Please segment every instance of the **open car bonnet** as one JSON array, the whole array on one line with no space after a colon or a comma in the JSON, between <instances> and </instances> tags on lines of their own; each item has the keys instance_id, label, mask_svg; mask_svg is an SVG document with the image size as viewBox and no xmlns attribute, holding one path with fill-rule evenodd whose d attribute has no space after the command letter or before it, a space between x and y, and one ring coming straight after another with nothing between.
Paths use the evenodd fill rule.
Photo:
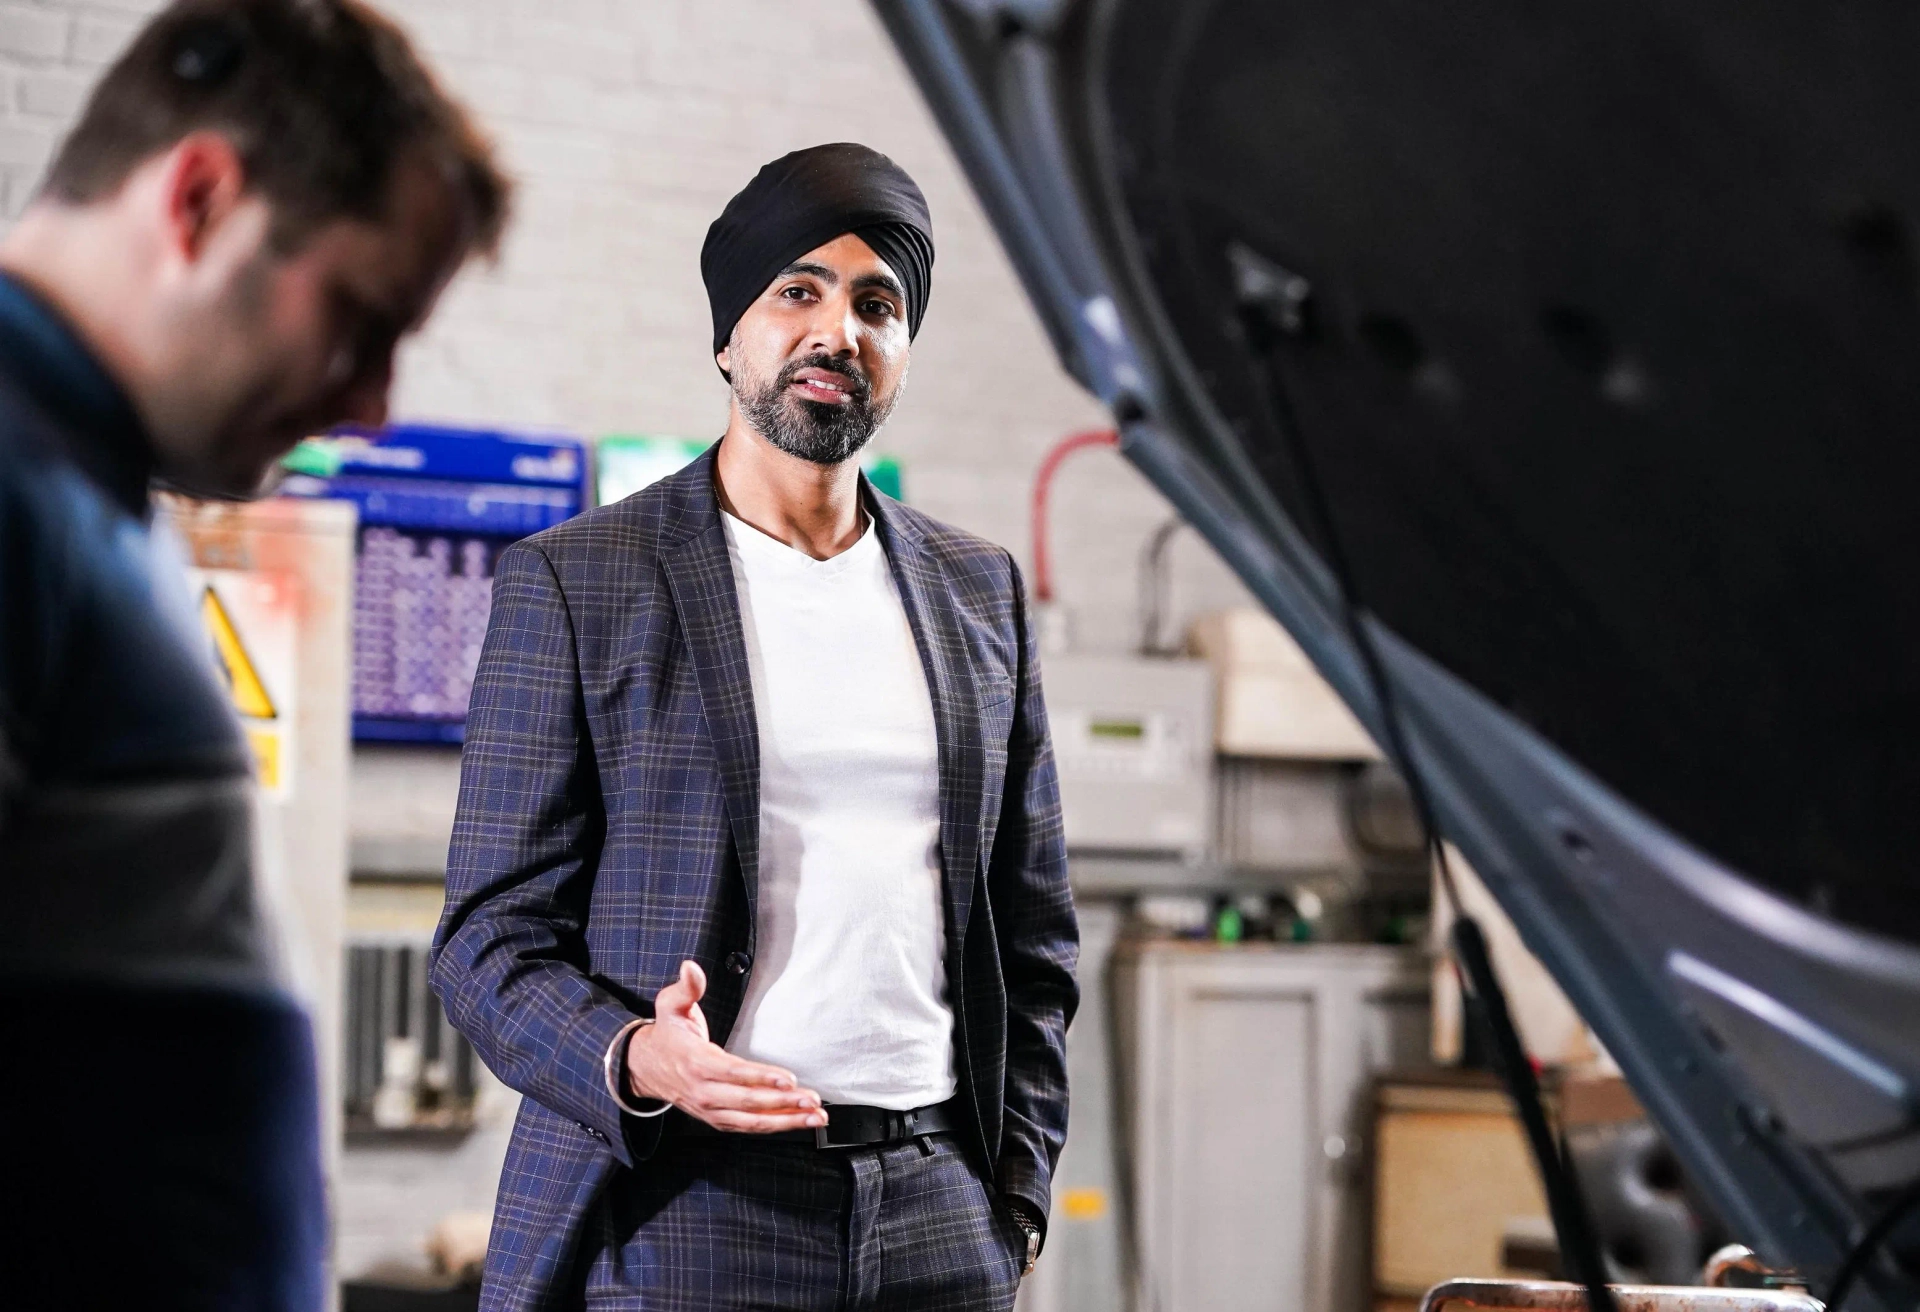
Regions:
<instances>
[{"instance_id":1,"label":"open car bonnet","mask_svg":"<svg viewBox=\"0 0 1920 1312\"><path fill-rule=\"evenodd\" d=\"M1768 1258L1819 1277L1832 1270L1884 1195L1920 1174L1920 512L1920 11L1882 3L1526 6L1381 0L876 0L979 192L1069 370L1113 409L1126 454L1213 543L1383 743L1382 711L1343 622L1330 551L1343 551L1439 819L1611 1051L1727 1224ZM1912 1307L1920 1284L1883 1263L1848 1306ZM1257 302L1276 333L1249 333L1242 309Z\"/></svg>"}]
</instances>

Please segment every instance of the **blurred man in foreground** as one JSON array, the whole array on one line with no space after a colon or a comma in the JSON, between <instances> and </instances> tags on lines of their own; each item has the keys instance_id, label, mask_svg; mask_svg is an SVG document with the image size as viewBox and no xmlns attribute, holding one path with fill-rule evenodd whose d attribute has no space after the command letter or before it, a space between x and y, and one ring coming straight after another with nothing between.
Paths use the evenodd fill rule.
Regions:
<instances>
[{"instance_id":1,"label":"blurred man in foreground","mask_svg":"<svg viewBox=\"0 0 1920 1312\"><path fill-rule=\"evenodd\" d=\"M301 437L342 421L383 422L397 340L421 323L468 254L495 248L508 189L463 112L440 91L398 30L354 0L182 0L158 15L99 85L34 202L0 246L0 860L10 909L0 949L0 1039L9 1073L0 1083L0 1263L7 1307L319 1309L326 1231L308 1022L279 982L252 883L248 772L243 740L148 508L151 481L214 497L254 494L276 458Z\"/></svg>"}]
</instances>

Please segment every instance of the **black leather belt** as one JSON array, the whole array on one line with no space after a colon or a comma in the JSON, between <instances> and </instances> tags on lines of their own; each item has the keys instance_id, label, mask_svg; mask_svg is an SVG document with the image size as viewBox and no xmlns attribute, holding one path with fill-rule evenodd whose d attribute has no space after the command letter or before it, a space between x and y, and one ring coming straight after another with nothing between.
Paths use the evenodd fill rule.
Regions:
<instances>
[{"instance_id":1,"label":"black leather belt","mask_svg":"<svg viewBox=\"0 0 1920 1312\"><path fill-rule=\"evenodd\" d=\"M808 1143L820 1148L851 1148L891 1144L930 1134L959 1131L961 1123L952 1101L904 1111L849 1104L826 1104L829 1125L817 1128L789 1130L765 1134L749 1134L719 1130L697 1119L683 1114L676 1116L681 1132L691 1135L747 1139L759 1141Z\"/></svg>"}]
</instances>

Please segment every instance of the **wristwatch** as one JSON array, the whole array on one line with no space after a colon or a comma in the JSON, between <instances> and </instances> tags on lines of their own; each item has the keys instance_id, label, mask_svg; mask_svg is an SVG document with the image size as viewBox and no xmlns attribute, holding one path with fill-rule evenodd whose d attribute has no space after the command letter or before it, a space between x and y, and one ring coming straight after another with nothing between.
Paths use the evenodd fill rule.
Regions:
<instances>
[{"instance_id":1,"label":"wristwatch","mask_svg":"<svg viewBox=\"0 0 1920 1312\"><path fill-rule=\"evenodd\" d=\"M1025 1235L1026 1243L1025 1260L1020 1274L1022 1278L1032 1273L1035 1267L1040 1248L1042 1232L1040 1227L1019 1204L1008 1201L1005 1206Z\"/></svg>"}]
</instances>

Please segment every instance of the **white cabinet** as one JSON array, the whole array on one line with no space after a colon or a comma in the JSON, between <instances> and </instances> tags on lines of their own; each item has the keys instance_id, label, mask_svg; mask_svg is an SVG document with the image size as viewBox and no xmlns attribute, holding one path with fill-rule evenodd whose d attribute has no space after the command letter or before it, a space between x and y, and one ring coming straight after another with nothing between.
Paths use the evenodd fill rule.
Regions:
<instances>
[{"instance_id":1,"label":"white cabinet","mask_svg":"<svg viewBox=\"0 0 1920 1312\"><path fill-rule=\"evenodd\" d=\"M1415 949L1338 945L1216 945L1154 942L1124 948L1116 961L1115 992L1127 1143L1131 1157L1134 1312L1359 1312L1368 1305L1366 1149L1370 1081L1377 1072L1422 1066L1428 1062L1429 988L1425 955Z\"/></svg>"},{"instance_id":2,"label":"white cabinet","mask_svg":"<svg viewBox=\"0 0 1920 1312\"><path fill-rule=\"evenodd\" d=\"M323 1145L330 1190L336 1186L341 1134L339 1099L343 942L347 880L347 771L350 713L349 658L355 512L351 504L273 499L246 504L199 503L169 497L163 511L185 546L194 598L233 694L234 707L255 758L259 891L279 934L282 969L312 1015L321 1092Z\"/></svg>"}]
</instances>

